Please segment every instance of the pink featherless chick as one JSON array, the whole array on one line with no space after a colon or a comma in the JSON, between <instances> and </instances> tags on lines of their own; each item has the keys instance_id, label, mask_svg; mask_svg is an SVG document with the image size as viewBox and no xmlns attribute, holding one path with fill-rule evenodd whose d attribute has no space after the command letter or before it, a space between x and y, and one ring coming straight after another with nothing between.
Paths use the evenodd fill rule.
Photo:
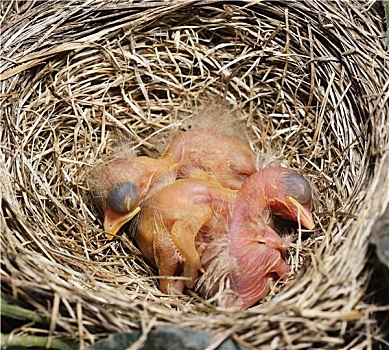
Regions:
<instances>
[{"instance_id":1,"label":"pink featherless chick","mask_svg":"<svg viewBox=\"0 0 389 350\"><path fill-rule=\"evenodd\" d=\"M177 178L187 178L192 176L192 172L197 172L201 170L210 175L224 187L232 189L239 189L246 178L252 174L257 170L255 164L255 154L251 149L247 141L220 131L202 127L198 127L187 131L175 137L172 142L165 151L164 156L171 156L174 162L179 165L177 168Z\"/></svg>"},{"instance_id":2,"label":"pink featherless chick","mask_svg":"<svg viewBox=\"0 0 389 350\"><path fill-rule=\"evenodd\" d=\"M217 182L199 177L194 178L180 179L167 186L163 187L148 199L143 206L138 223L138 228L135 239L144 256L157 267L160 278L160 289L166 294L178 294L182 292L185 285L189 288L193 288L199 272L203 272L200 259L203 246L195 241L200 230L211 231L215 236L218 232L224 235L225 221L229 214L229 210L236 196L236 191L223 187ZM182 275L186 280L173 278Z\"/></svg>"},{"instance_id":3,"label":"pink featherless chick","mask_svg":"<svg viewBox=\"0 0 389 350\"><path fill-rule=\"evenodd\" d=\"M256 156L250 146L241 123L239 121L239 112L233 108L222 99L216 97L205 105L189 119L183 122L184 126L188 130L175 136L165 151L164 155L170 155L173 159L175 163L179 164L177 178L185 178L192 177L192 171L196 173L200 170L212 177L223 186L232 189L239 189L247 177L254 173L257 169L255 164Z\"/></svg>"},{"instance_id":4,"label":"pink featherless chick","mask_svg":"<svg viewBox=\"0 0 389 350\"><path fill-rule=\"evenodd\" d=\"M199 284L199 288L204 294L209 296L215 294L221 284L223 289L226 282L237 295L237 299L231 298L226 301L226 306L234 305L245 310L267 295L270 289L269 280L276 277L285 278L291 270L283 259L284 252L281 239L269 226L265 225L263 218L269 215L269 212L287 219L299 222L308 229L313 229L314 223L310 210L311 202L311 187L308 181L301 175L290 169L278 167L270 167L261 170L252 175L244 184L238 193L232 209L231 220L228 235L228 240L221 238L220 243L216 240L205 249L202 256L202 261L206 271ZM225 255L220 250L221 245L225 251ZM226 261L230 261L226 267Z\"/></svg>"}]
</instances>

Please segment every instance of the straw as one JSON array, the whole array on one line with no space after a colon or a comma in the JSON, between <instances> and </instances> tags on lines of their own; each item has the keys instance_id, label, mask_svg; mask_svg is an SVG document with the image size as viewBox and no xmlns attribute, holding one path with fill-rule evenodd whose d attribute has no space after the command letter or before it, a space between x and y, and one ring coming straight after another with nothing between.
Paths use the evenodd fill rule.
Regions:
<instances>
[{"instance_id":1,"label":"straw","mask_svg":"<svg viewBox=\"0 0 389 350\"><path fill-rule=\"evenodd\" d=\"M141 329L147 334L151 326L174 325L212 332L221 340L227 333L246 346L264 349L364 348L384 347L385 325L375 322L379 311L372 295L366 293L372 269L365 266L371 228L389 201L388 174L389 57L383 42L383 19L375 12L372 1L299 1L277 2L247 1L144 1L136 4L112 0L26 2L14 0L0 4L2 41L0 54L1 106L0 179L2 292L49 321L49 327L39 324L14 329L13 336L47 336L53 344L58 338L74 340L85 346L111 333ZM239 122L260 158L272 150L287 165L301 172L315 187L315 231L310 233L294 231L287 260L296 272L284 283L279 283L261 303L245 311L223 309L193 293L181 296L167 296L158 290L157 272L145 261L129 234L110 242L105 241L101 213L90 197L86 176L93 165L114 155L121 144L137 153L158 156L162 145L212 98L221 98L239 114Z\"/></svg>"}]
</instances>

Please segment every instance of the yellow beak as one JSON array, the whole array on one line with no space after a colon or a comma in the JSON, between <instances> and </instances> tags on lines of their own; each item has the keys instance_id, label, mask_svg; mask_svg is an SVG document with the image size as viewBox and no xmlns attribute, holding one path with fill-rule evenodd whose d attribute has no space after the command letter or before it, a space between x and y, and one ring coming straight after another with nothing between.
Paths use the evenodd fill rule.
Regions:
<instances>
[{"instance_id":1,"label":"yellow beak","mask_svg":"<svg viewBox=\"0 0 389 350\"><path fill-rule=\"evenodd\" d=\"M104 214L104 230L106 231L106 235L107 239L112 240L117 233L123 225L129 221L140 211L140 207L138 206L133 209L133 210L129 212L124 214L122 213L118 213L109 208L109 207L105 209Z\"/></svg>"},{"instance_id":2,"label":"yellow beak","mask_svg":"<svg viewBox=\"0 0 389 350\"><path fill-rule=\"evenodd\" d=\"M309 208L305 207L298 202L297 200L290 196L289 195L288 200L295 206L296 210L295 214L300 220L301 225L305 227L310 230L314 228L315 224L314 223L312 214Z\"/></svg>"}]
</instances>

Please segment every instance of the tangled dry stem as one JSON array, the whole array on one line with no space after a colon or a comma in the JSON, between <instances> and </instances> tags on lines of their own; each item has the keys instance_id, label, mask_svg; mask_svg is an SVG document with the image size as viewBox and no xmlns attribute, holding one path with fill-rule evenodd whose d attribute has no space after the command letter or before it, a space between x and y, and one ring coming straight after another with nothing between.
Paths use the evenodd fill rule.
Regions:
<instances>
[{"instance_id":1,"label":"tangled dry stem","mask_svg":"<svg viewBox=\"0 0 389 350\"><path fill-rule=\"evenodd\" d=\"M15 0L2 3L1 92L1 250L3 291L51 319L48 336L72 338L84 346L109 333L141 329L146 332L153 326L171 324L212 331L220 339L231 334L239 342L253 348L285 349L330 348L360 349L383 343L383 331L372 315L379 308L364 296L370 273L364 268L369 235L373 224L388 202L388 157L389 73L388 56L382 42L382 21L372 8L373 2L310 1L304 2L217 1L143 2L138 5L110 0L25 2ZM276 285L263 303L246 311L223 310L193 294L180 297L168 297L158 290L154 271L145 261L128 235L109 243L104 238L100 213L90 200L86 179L90 167L100 159L114 155L119 140L125 140L125 146L143 154L157 156L161 144L184 125L198 107L215 97L222 98L236 111L255 151L263 158L271 148L287 164L303 173L316 188L315 198L316 228L312 235L297 229L290 250L289 261L295 274L283 285ZM39 334L39 328L22 329L13 332Z\"/></svg>"}]
</instances>

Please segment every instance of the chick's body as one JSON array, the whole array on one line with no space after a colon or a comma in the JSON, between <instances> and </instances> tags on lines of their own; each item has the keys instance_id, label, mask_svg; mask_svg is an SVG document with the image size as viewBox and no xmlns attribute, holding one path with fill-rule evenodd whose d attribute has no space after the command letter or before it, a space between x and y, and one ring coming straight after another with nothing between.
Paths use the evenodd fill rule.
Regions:
<instances>
[{"instance_id":1,"label":"chick's body","mask_svg":"<svg viewBox=\"0 0 389 350\"><path fill-rule=\"evenodd\" d=\"M147 259L154 263L158 267L160 276L174 276L181 263L183 263L184 276L189 279L186 284L189 288L193 287L198 274L202 269L200 259L200 254L203 247L196 243L197 234L201 231L212 232L213 235L225 234L228 228L227 224L232 204L236 196L236 191L225 188L218 183L200 178L191 178L178 180L162 189L150 198L142 210L137 233L135 238L141 250ZM161 290L166 293L174 291L181 292L184 286L182 282L161 278L160 285Z\"/></svg>"},{"instance_id":2,"label":"chick's body","mask_svg":"<svg viewBox=\"0 0 389 350\"><path fill-rule=\"evenodd\" d=\"M252 174L257 170L255 164L255 154L251 149L247 141L214 129L204 128L194 128L183 133L175 137L165 152L163 156L171 156L174 162L178 164L178 178L184 178L191 177L191 173L200 169L211 175L221 184L225 187L233 189L239 189L246 178Z\"/></svg>"}]
</instances>

